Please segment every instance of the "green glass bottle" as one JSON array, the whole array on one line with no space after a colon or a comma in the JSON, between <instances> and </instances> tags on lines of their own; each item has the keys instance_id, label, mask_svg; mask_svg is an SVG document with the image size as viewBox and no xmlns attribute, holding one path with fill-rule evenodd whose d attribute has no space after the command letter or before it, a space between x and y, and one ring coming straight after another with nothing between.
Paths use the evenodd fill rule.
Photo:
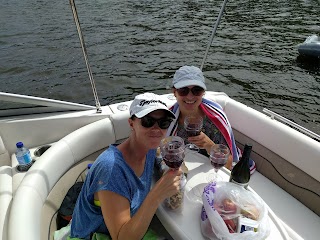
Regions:
<instances>
[{"instance_id":1,"label":"green glass bottle","mask_svg":"<svg viewBox=\"0 0 320 240\"><path fill-rule=\"evenodd\" d=\"M242 156L235 166L233 168L231 172L230 179L229 181L237 184L246 188L248 186L250 178L250 171L249 162L250 156L252 149L252 145L248 144L247 143L244 147L244 150Z\"/></svg>"}]
</instances>

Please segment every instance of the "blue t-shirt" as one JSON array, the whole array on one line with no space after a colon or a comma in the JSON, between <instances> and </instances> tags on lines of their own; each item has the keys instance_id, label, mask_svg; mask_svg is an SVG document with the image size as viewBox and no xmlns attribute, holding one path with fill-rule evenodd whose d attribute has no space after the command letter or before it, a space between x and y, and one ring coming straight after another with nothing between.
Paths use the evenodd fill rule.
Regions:
<instances>
[{"instance_id":1,"label":"blue t-shirt","mask_svg":"<svg viewBox=\"0 0 320 240\"><path fill-rule=\"evenodd\" d=\"M108 190L116 193L128 199L130 203L130 209L131 217L135 214L141 205L151 188L151 184L156 150L152 149L147 153L144 171L140 177L137 177L132 169L125 161L121 152L117 149L115 145L110 145L108 149L99 156L90 169L76 203L72 217L71 228L71 237L90 239L90 233L99 232L109 234L103 218L102 212L100 207L94 205L94 193L103 190Z\"/></svg>"}]
</instances>

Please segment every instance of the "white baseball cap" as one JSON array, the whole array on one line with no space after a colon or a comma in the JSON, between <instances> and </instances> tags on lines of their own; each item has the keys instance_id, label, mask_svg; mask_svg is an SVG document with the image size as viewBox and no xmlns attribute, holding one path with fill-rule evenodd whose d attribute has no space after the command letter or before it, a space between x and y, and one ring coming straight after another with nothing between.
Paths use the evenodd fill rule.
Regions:
<instances>
[{"instance_id":1,"label":"white baseball cap","mask_svg":"<svg viewBox=\"0 0 320 240\"><path fill-rule=\"evenodd\" d=\"M173 112L169 110L165 102L163 102L163 101L159 95L149 92L148 92L136 96L133 101L130 107L130 117L134 115L139 118L143 117L152 112L156 110L166 110L169 116L173 118L175 118L175 116Z\"/></svg>"},{"instance_id":2,"label":"white baseball cap","mask_svg":"<svg viewBox=\"0 0 320 240\"><path fill-rule=\"evenodd\" d=\"M177 89L189 86L198 86L206 90L205 79L202 72L198 67L192 66L183 66L178 69L175 73L173 79L173 86Z\"/></svg>"}]
</instances>

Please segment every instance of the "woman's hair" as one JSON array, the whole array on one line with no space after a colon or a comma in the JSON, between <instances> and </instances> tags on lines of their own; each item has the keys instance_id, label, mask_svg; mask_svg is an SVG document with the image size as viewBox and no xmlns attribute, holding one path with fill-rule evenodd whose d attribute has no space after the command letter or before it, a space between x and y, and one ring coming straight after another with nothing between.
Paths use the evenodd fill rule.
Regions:
<instances>
[{"instance_id":1,"label":"woman's hair","mask_svg":"<svg viewBox=\"0 0 320 240\"><path fill-rule=\"evenodd\" d=\"M134 115L133 115L129 118L132 120L133 120L137 117Z\"/></svg>"}]
</instances>

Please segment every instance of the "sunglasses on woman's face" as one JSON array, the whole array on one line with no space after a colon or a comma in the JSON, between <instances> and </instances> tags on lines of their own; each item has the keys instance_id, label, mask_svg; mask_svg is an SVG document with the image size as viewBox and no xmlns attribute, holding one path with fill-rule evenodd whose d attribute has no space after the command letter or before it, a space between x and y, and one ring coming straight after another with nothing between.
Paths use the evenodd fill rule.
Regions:
<instances>
[{"instance_id":1,"label":"sunglasses on woman's face","mask_svg":"<svg viewBox=\"0 0 320 240\"><path fill-rule=\"evenodd\" d=\"M180 96L187 96L189 94L190 90L194 96L200 96L204 91L204 89L198 86L195 86L191 88L185 87L177 89L176 90Z\"/></svg>"},{"instance_id":2,"label":"sunglasses on woman's face","mask_svg":"<svg viewBox=\"0 0 320 240\"><path fill-rule=\"evenodd\" d=\"M152 117L148 116L143 116L145 117L140 118L141 122L141 125L146 128L151 128L156 122L160 128L163 129L168 129L168 128L173 120L172 118L166 117L158 119L156 119Z\"/></svg>"}]
</instances>

